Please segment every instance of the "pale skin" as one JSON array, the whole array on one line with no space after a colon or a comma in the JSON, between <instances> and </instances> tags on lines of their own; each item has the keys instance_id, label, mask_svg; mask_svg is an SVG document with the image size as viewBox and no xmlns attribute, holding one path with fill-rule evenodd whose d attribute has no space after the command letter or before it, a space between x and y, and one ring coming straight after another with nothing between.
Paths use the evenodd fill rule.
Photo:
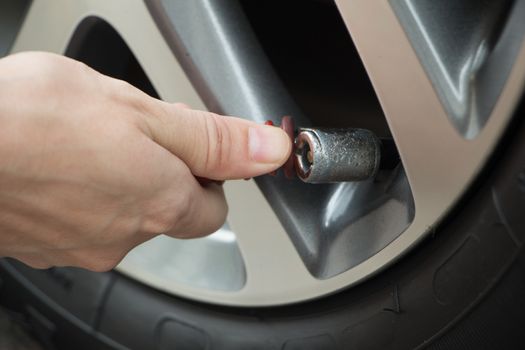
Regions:
<instances>
[{"instance_id":1,"label":"pale skin","mask_svg":"<svg viewBox=\"0 0 525 350\"><path fill-rule=\"evenodd\" d=\"M183 104L170 104L150 97L125 82L102 75L79 62L57 55L33 52L9 56L0 60L0 256L15 258L35 268L47 268L53 266L75 266L97 271L106 271L116 266L132 248L160 234L165 234L178 238L202 237L215 231L225 222L227 207L222 187L214 182L202 186L195 177L223 180L247 178L271 172L283 164L291 152L291 142L281 129L239 119L191 109Z\"/></svg>"}]
</instances>

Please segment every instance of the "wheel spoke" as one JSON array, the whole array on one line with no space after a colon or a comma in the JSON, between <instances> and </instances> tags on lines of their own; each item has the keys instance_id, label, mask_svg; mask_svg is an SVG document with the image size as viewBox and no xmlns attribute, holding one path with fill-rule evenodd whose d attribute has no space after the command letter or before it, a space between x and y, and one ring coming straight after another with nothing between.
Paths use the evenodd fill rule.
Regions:
<instances>
[{"instance_id":1,"label":"wheel spoke","mask_svg":"<svg viewBox=\"0 0 525 350\"><path fill-rule=\"evenodd\" d=\"M308 285L312 283L313 278L307 270L295 247L254 181L235 181L225 184L229 208L228 222L236 234L238 243L244 260L247 278L242 294L250 298L263 297L261 296L273 297L276 287L288 284L293 280L293 286Z\"/></svg>"},{"instance_id":2,"label":"wheel spoke","mask_svg":"<svg viewBox=\"0 0 525 350\"><path fill-rule=\"evenodd\" d=\"M379 98L407 174L416 205L416 213L443 212L453 204L489 155L495 141L502 131L501 127L510 113L495 110L490 121L500 127L486 132L473 140L466 140L457 130L451 121L433 85L392 7L391 2L359 0L353 1L341 0L337 2L340 12L355 43Z\"/></svg>"},{"instance_id":3,"label":"wheel spoke","mask_svg":"<svg viewBox=\"0 0 525 350\"><path fill-rule=\"evenodd\" d=\"M444 179L442 169L448 169L447 165L460 157L453 159L449 156L454 153L461 139L450 124L429 81L388 2L350 1L340 1L338 5L378 95L405 169L407 173L415 200L417 205L430 195L439 197L445 193L441 189L432 194L427 192L433 188L440 189Z\"/></svg>"}]
</instances>

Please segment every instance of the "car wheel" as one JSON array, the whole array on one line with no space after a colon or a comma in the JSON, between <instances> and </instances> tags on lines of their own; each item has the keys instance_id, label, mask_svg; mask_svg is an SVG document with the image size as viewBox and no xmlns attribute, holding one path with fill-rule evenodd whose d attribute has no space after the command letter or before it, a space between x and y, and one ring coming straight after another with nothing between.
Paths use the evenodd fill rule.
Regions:
<instances>
[{"instance_id":1,"label":"car wheel","mask_svg":"<svg viewBox=\"0 0 525 350\"><path fill-rule=\"evenodd\" d=\"M108 348L157 349L288 349L525 348L524 242L525 174L525 137L523 88L525 80L525 1L391 1L344 0L272 1L222 0L35 1L5 0L0 1L0 54L36 49L66 54L116 78L125 79L154 97L262 122L292 115L299 126L362 127L394 142L401 158L396 166L367 181L313 185L286 179L282 174L224 184L230 210L226 225L208 238L186 241L160 236L134 249L113 272L97 273L75 268L32 269L9 258L0 262L0 303L11 310L49 348L103 349Z\"/></svg>"}]
</instances>

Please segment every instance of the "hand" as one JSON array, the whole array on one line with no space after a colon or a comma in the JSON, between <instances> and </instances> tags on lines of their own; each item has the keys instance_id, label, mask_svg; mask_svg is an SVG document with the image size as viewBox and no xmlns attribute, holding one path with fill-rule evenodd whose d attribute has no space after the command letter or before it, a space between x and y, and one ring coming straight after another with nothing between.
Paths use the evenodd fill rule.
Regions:
<instances>
[{"instance_id":1,"label":"hand","mask_svg":"<svg viewBox=\"0 0 525 350\"><path fill-rule=\"evenodd\" d=\"M284 132L278 128L260 125L244 120L191 109L179 104L169 104L150 97L125 82L101 75L83 64L61 56L43 53L23 53L0 59L0 255L14 257L33 267L76 266L98 271L110 270L135 246L161 233L180 238L198 237L214 232L224 223L227 207L221 186L213 183L201 187L195 176L219 180L251 177L273 171L284 163L291 151L291 143Z\"/></svg>"}]
</instances>

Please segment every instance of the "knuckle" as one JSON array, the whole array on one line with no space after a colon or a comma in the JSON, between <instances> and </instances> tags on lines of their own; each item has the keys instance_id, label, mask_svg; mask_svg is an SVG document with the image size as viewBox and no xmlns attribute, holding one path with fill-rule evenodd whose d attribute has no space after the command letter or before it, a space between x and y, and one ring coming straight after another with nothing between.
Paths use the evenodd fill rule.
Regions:
<instances>
[{"instance_id":1,"label":"knuckle","mask_svg":"<svg viewBox=\"0 0 525 350\"><path fill-rule=\"evenodd\" d=\"M44 93L48 94L56 88L59 83L58 81L61 77L60 69L58 63L53 59L48 58L37 62L32 68L35 69L39 72L38 78L32 86L34 90Z\"/></svg>"},{"instance_id":2,"label":"knuckle","mask_svg":"<svg viewBox=\"0 0 525 350\"><path fill-rule=\"evenodd\" d=\"M90 263L85 266L85 269L95 272L107 272L112 270L116 265L117 264L111 264L106 262L100 263L102 262L92 262L94 263Z\"/></svg>"},{"instance_id":3,"label":"knuckle","mask_svg":"<svg viewBox=\"0 0 525 350\"><path fill-rule=\"evenodd\" d=\"M112 101L117 101L123 104L131 107L137 111L144 112L147 108L144 103L144 99L140 92L132 85L126 81L119 79L109 78L104 76L103 79L107 79L107 86L109 87L108 96Z\"/></svg>"},{"instance_id":4,"label":"knuckle","mask_svg":"<svg viewBox=\"0 0 525 350\"><path fill-rule=\"evenodd\" d=\"M128 247L127 242L117 242L116 244L95 246L91 245L89 247L72 250L63 251L59 258L60 262L54 266L73 266L96 272L106 272L111 270L118 265L132 247Z\"/></svg>"},{"instance_id":5,"label":"knuckle","mask_svg":"<svg viewBox=\"0 0 525 350\"><path fill-rule=\"evenodd\" d=\"M42 270L51 268L52 266L49 262L41 260L31 260L27 261L23 259L21 259L21 261L32 268L36 269L40 269Z\"/></svg>"},{"instance_id":6,"label":"knuckle","mask_svg":"<svg viewBox=\"0 0 525 350\"><path fill-rule=\"evenodd\" d=\"M139 122L143 128L148 129L149 124L144 122L145 118L150 118L156 116L156 111L153 111L147 95L126 81L102 76L104 83L102 84L106 90L106 95L111 104L120 106L125 113L120 113L121 117L128 121Z\"/></svg>"},{"instance_id":7,"label":"knuckle","mask_svg":"<svg viewBox=\"0 0 525 350\"><path fill-rule=\"evenodd\" d=\"M49 53L31 52L20 56L17 64L24 67L24 75L21 81L25 83L21 86L25 93L30 94L33 100L44 102L47 104L59 103L64 95L69 95L79 92L83 85L78 82L93 74L86 74L85 71L93 71L83 63L61 56ZM27 84L27 79L31 79L30 84Z\"/></svg>"},{"instance_id":8,"label":"knuckle","mask_svg":"<svg viewBox=\"0 0 525 350\"><path fill-rule=\"evenodd\" d=\"M227 219L228 211L229 210L228 205L225 199L224 198L224 203L221 207L221 211L217 217L217 221L215 222L215 226L212 226L212 232L214 232L220 229L225 223Z\"/></svg>"},{"instance_id":9,"label":"knuckle","mask_svg":"<svg viewBox=\"0 0 525 350\"><path fill-rule=\"evenodd\" d=\"M114 92L122 96L131 96L135 89L131 84L124 80L111 78L111 83L114 90Z\"/></svg>"},{"instance_id":10,"label":"knuckle","mask_svg":"<svg viewBox=\"0 0 525 350\"><path fill-rule=\"evenodd\" d=\"M191 236L190 234L189 237L194 238L198 238L205 237L216 232L222 228L224 224L226 219L226 215L225 214L223 218L219 217L214 218L213 220L208 222L205 227L201 228L200 230L195 232L191 232Z\"/></svg>"},{"instance_id":11,"label":"knuckle","mask_svg":"<svg viewBox=\"0 0 525 350\"><path fill-rule=\"evenodd\" d=\"M189 191L185 191L177 198L176 205L175 224L179 226L183 226L187 225L187 223L193 219L192 214L194 212L195 200Z\"/></svg>"},{"instance_id":12,"label":"knuckle","mask_svg":"<svg viewBox=\"0 0 525 350\"><path fill-rule=\"evenodd\" d=\"M41 54L35 61L33 68L34 69L41 73L42 81L48 84L52 84L59 85L61 80L67 80L75 79L75 76L71 73L77 73L83 66L87 68L83 63L60 56L48 54Z\"/></svg>"},{"instance_id":13,"label":"knuckle","mask_svg":"<svg viewBox=\"0 0 525 350\"><path fill-rule=\"evenodd\" d=\"M117 266L124 256L119 254L115 255L116 254L102 254L96 257L92 256L86 256L80 266L91 271L98 272L106 272L111 270Z\"/></svg>"},{"instance_id":14,"label":"knuckle","mask_svg":"<svg viewBox=\"0 0 525 350\"><path fill-rule=\"evenodd\" d=\"M145 222L143 231L149 234L161 234L169 231L175 226L176 222L175 215L170 211L165 209L159 211L152 215L150 219Z\"/></svg>"},{"instance_id":15,"label":"knuckle","mask_svg":"<svg viewBox=\"0 0 525 350\"><path fill-rule=\"evenodd\" d=\"M194 205L192 213L185 218L182 222L177 237L180 238L198 238L206 236L218 231L218 230L222 228L227 218L228 206L223 194L218 201L205 210Z\"/></svg>"},{"instance_id":16,"label":"knuckle","mask_svg":"<svg viewBox=\"0 0 525 350\"><path fill-rule=\"evenodd\" d=\"M169 197L161 199L150 217L145 222L143 231L149 234L169 233L175 231L186 222L189 221L189 216L191 216L191 210L194 201L188 190L182 190Z\"/></svg>"},{"instance_id":17,"label":"knuckle","mask_svg":"<svg viewBox=\"0 0 525 350\"><path fill-rule=\"evenodd\" d=\"M195 200L189 191L185 190L178 194L174 204L175 205L173 219L171 227L171 230L177 229L178 227L182 227L192 220L192 214Z\"/></svg>"},{"instance_id":18,"label":"knuckle","mask_svg":"<svg viewBox=\"0 0 525 350\"><path fill-rule=\"evenodd\" d=\"M206 236L215 232L222 228L225 223L227 218L228 208L227 204L224 198L224 203L218 207L217 211L210 221L208 223L203 231L199 233L197 237L201 237Z\"/></svg>"},{"instance_id":19,"label":"knuckle","mask_svg":"<svg viewBox=\"0 0 525 350\"><path fill-rule=\"evenodd\" d=\"M24 64L28 64L28 67L33 67L33 69L42 71L55 71L61 63L58 63L64 59L61 56L53 54L41 52L28 52L20 54L20 58Z\"/></svg>"},{"instance_id":20,"label":"knuckle","mask_svg":"<svg viewBox=\"0 0 525 350\"><path fill-rule=\"evenodd\" d=\"M53 266L49 260L44 257L40 256L42 254L30 253L22 253L24 254L19 254L13 255L13 259L14 258L32 268L37 269L47 269Z\"/></svg>"},{"instance_id":21,"label":"knuckle","mask_svg":"<svg viewBox=\"0 0 525 350\"><path fill-rule=\"evenodd\" d=\"M56 80L62 76L61 72L69 66L68 61L73 61L64 57L54 54L42 52L23 52L9 56L3 60L7 65L7 69L9 69L11 74L18 78L22 78L23 82L30 78L32 84L23 86L27 89L31 89L35 90L40 89L44 90L48 86L55 83Z\"/></svg>"},{"instance_id":22,"label":"knuckle","mask_svg":"<svg viewBox=\"0 0 525 350\"><path fill-rule=\"evenodd\" d=\"M226 166L231 146L231 133L227 123L222 116L216 114L212 114L204 118L205 121L206 139L208 147L205 153L204 165L207 172L220 170Z\"/></svg>"}]
</instances>

